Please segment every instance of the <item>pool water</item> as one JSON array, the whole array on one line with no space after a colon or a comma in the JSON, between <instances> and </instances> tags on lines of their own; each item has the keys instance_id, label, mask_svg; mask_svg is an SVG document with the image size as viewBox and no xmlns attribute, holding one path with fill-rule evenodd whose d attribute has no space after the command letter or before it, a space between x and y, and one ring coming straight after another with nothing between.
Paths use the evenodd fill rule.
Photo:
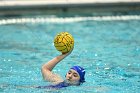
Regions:
<instances>
[{"instance_id":1,"label":"pool water","mask_svg":"<svg viewBox=\"0 0 140 93\"><path fill-rule=\"evenodd\" d=\"M0 86L0 92L5 93L40 93L44 92L51 93L94 93L138 93L140 90L140 20L131 20L111 20L107 21L105 20L101 21L91 20L87 20L75 22L43 22L44 23L38 22L33 23L31 22L23 23L19 23L0 25ZM43 64L51 59L56 56L60 54L55 48L53 44L53 40L56 34L63 31L66 31L72 34L75 40L75 44L73 52L59 64L55 67L54 72L58 73L64 77L66 72L68 71L71 66L75 65L79 65L85 68L86 72L86 82L78 87L76 86L68 87L65 89L54 90L50 89L41 89L31 88L30 86L48 85L51 83L43 81L40 69Z\"/></svg>"}]
</instances>

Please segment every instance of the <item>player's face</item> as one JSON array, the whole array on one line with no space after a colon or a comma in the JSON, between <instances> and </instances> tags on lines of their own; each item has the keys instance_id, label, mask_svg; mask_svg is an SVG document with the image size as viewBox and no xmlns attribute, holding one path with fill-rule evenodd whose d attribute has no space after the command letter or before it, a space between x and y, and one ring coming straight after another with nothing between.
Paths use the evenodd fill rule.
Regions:
<instances>
[{"instance_id":1,"label":"player's face","mask_svg":"<svg viewBox=\"0 0 140 93\"><path fill-rule=\"evenodd\" d=\"M74 71L76 70L70 69L66 75L66 80L70 82L72 84L79 84L80 77L78 73L79 72Z\"/></svg>"}]
</instances>

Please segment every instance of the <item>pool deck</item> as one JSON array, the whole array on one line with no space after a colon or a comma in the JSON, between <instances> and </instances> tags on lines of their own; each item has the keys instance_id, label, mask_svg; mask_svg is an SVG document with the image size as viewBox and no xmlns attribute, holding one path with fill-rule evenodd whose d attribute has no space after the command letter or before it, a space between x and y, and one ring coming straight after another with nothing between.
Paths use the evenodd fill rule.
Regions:
<instances>
[{"instance_id":1,"label":"pool deck","mask_svg":"<svg viewBox=\"0 0 140 93\"><path fill-rule=\"evenodd\" d=\"M82 12L85 12L89 10L96 11L101 11L99 12L108 11L124 11L128 10L135 11L135 10L139 11L140 9L140 0L1 0L0 3L0 16L7 15L12 15L28 13L28 14L32 12L40 11L47 12L45 11L56 10L52 12L58 12L58 11L62 13L63 12L70 11L75 12L79 11L78 12L82 10ZM90 11L89 12L90 14Z\"/></svg>"},{"instance_id":2,"label":"pool deck","mask_svg":"<svg viewBox=\"0 0 140 93\"><path fill-rule=\"evenodd\" d=\"M104 5L108 4L109 5L114 4L112 5L117 4L125 4L136 3L134 4L140 3L140 0L1 0L0 3L0 10L1 8L16 7L23 7L21 8L26 7L41 6L56 7L63 7L61 6L65 7L69 7L71 6L73 7L75 5L79 6L90 5L100 5L100 4Z\"/></svg>"}]
</instances>

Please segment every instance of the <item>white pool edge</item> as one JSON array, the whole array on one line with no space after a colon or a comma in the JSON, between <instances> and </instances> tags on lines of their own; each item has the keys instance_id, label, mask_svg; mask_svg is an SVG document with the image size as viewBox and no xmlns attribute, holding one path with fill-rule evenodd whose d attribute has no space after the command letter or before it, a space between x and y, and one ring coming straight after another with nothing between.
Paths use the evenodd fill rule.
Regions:
<instances>
[{"instance_id":1,"label":"white pool edge","mask_svg":"<svg viewBox=\"0 0 140 93\"><path fill-rule=\"evenodd\" d=\"M75 22L86 21L90 20L91 21L106 21L119 20L123 21L128 20L140 20L140 15L123 15L121 16L105 16L99 17L101 16L86 17L64 17L66 18L60 17L47 17L37 18L39 17L35 18L19 18L5 19L1 19L0 21L0 25L13 24L17 24L32 23L68 23Z\"/></svg>"}]
</instances>

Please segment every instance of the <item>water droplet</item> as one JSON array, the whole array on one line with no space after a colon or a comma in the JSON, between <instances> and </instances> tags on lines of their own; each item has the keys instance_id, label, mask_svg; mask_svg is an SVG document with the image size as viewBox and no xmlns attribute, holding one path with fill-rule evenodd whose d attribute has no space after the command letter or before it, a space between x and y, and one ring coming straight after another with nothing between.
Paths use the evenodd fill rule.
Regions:
<instances>
[{"instance_id":1,"label":"water droplet","mask_svg":"<svg viewBox=\"0 0 140 93\"><path fill-rule=\"evenodd\" d=\"M11 61L11 59L8 59L8 61Z\"/></svg>"},{"instance_id":2,"label":"water droplet","mask_svg":"<svg viewBox=\"0 0 140 93\"><path fill-rule=\"evenodd\" d=\"M95 54L95 58L96 57L99 55Z\"/></svg>"},{"instance_id":3,"label":"water droplet","mask_svg":"<svg viewBox=\"0 0 140 93\"><path fill-rule=\"evenodd\" d=\"M129 66L132 64L127 64Z\"/></svg>"},{"instance_id":4,"label":"water droplet","mask_svg":"<svg viewBox=\"0 0 140 93\"><path fill-rule=\"evenodd\" d=\"M107 68L103 68L106 70L111 69L109 67L105 67Z\"/></svg>"},{"instance_id":5,"label":"water droplet","mask_svg":"<svg viewBox=\"0 0 140 93\"><path fill-rule=\"evenodd\" d=\"M139 48L136 48L136 51L139 51Z\"/></svg>"}]
</instances>

